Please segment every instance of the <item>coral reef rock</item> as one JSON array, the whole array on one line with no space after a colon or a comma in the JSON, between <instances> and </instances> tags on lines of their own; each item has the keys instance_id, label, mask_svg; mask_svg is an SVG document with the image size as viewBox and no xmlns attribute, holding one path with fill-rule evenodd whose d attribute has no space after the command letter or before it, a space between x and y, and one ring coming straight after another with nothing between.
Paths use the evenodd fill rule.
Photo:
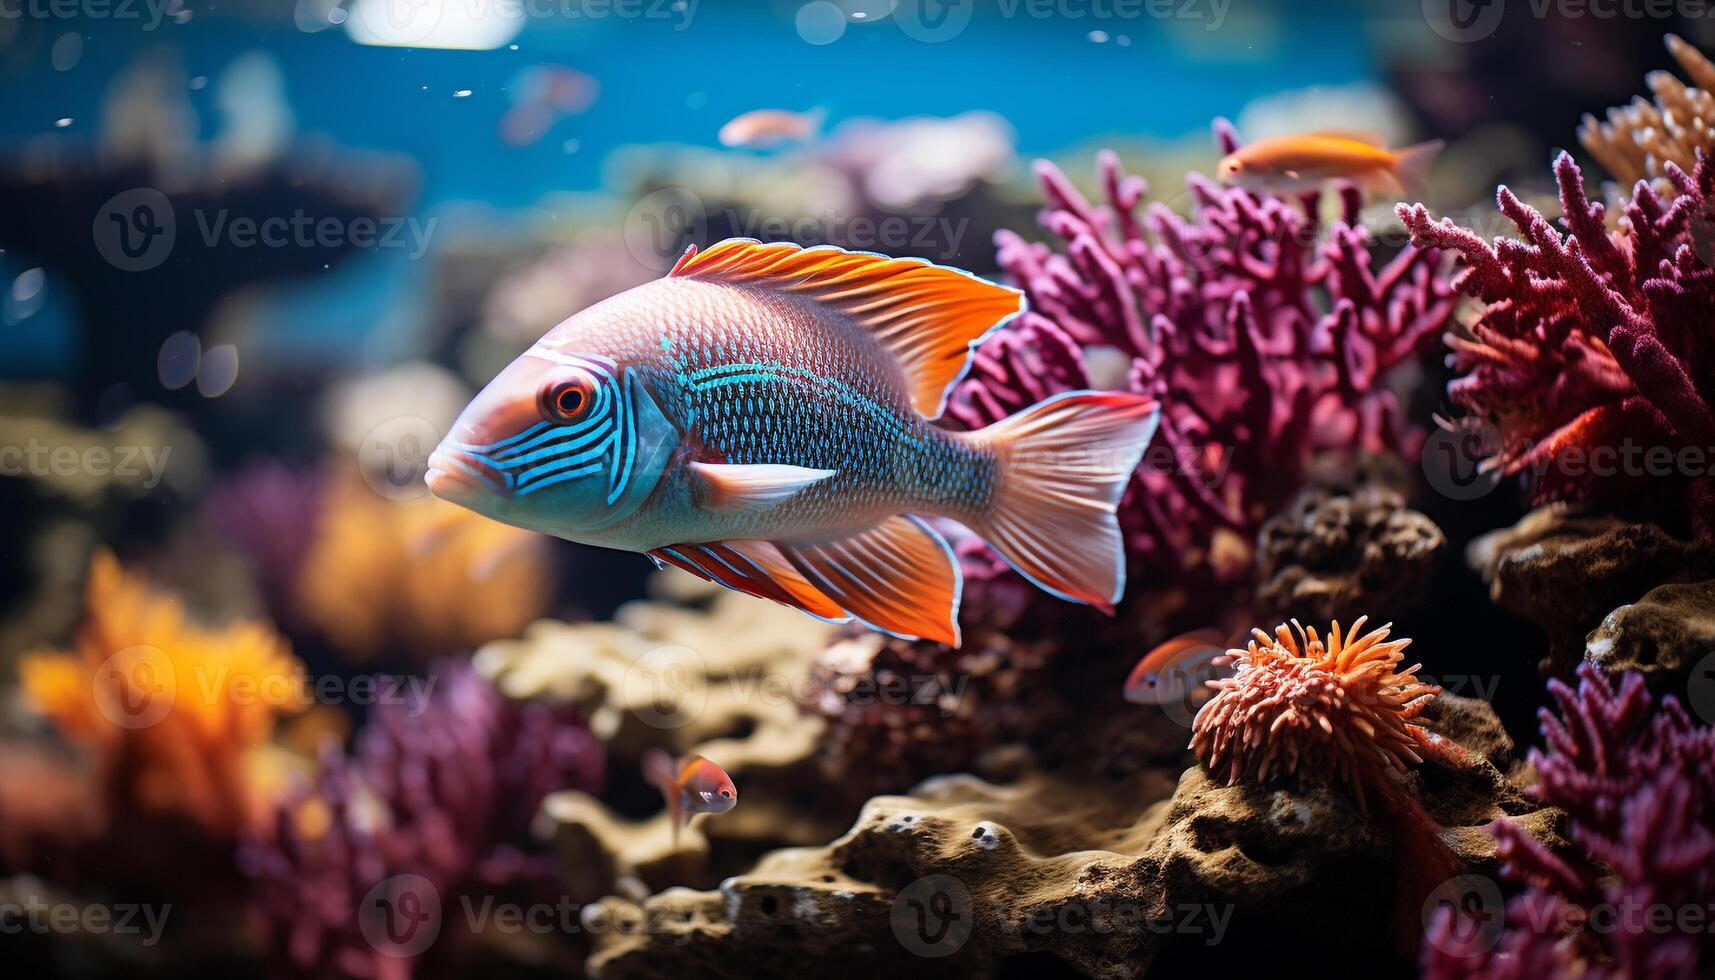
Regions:
<instances>
[{"instance_id":1,"label":"coral reef rock","mask_svg":"<svg viewBox=\"0 0 1715 980\"><path fill-rule=\"evenodd\" d=\"M1605 611L1640 599L1652 588L1661 584L1699 582L1715 576L1715 552L1680 539L1651 524L1635 524L1610 516L1582 516L1554 506L1536 509L1512 527L1492 532L1471 542L1466 560L1483 575L1497 604L1539 625L1549 634L1550 652L1544 670L1567 675L1584 656L1586 638L1602 621Z\"/></svg>"},{"instance_id":2,"label":"coral reef rock","mask_svg":"<svg viewBox=\"0 0 1715 980\"><path fill-rule=\"evenodd\" d=\"M872 798L849 833L825 846L776 851L711 892L675 888L639 901L604 899L601 920L616 925L599 936L588 967L603 977L776 976L812 970L819 976L994 974L1013 969L1072 970L1097 977L1132 977L1148 971L1263 969L1279 943L1302 935L1304 909L1318 909L1319 939L1347 951L1389 957L1384 896L1393 889L1390 845L1342 790L1305 784L1219 786L1202 769L1155 768L1127 774L1088 764L1052 772L1030 771L1006 786L960 774L928 780L908 795ZM1535 807L1497 766L1510 766L1511 745L1487 704L1443 695L1423 714L1427 722L1480 758L1462 770L1425 766L1426 797L1450 847L1465 863L1492 870L1495 846L1480 826L1508 814L1535 836L1552 837L1552 811Z\"/></svg>"},{"instance_id":3,"label":"coral reef rock","mask_svg":"<svg viewBox=\"0 0 1715 980\"><path fill-rule=\"evenodd\" d=\"M824 720L801 713L798 704L814 652L826 644L834 629L791 609L724 590L673 570L651 580L658 599L628 603L608 623L535 622L521 639L491 642L477 653L476 664L507 696L568 702L586 711L595 736L608 744L616 773L636 773L645 750L658 747L676 756L695 751L722 766L740 788L743 802L731 812L693 822L674 848L664 811L643 822L630 821L591 796L570 792L550 797L545 809L558 826L555 838L564 864L574 875L594 875L609 890L631 879L655 885L688 880L742 851L745 860L770 847L825 842L842 832L856 809L821 778L815 754L826 727Z\"/></svg>"},{"instance_id":4,"label":"coral reef rock","mask_svg":"<svg viewBox=\"0 0 1715 980\"><path fill-rule=\"evenodd\" d=\"M1587 638L1584 658L1611 675L1632 669L1644 675L1656 690L1683 689L1694 667L1715 652L1715 579L1702 582L1660 585L1635 602L1615 608Z\"/></svg>"},{"instance_id":5,"label":"coral reef rock","mask_svg":"<svg viewBox=\"0 0 1715 980\"><path fill-rule=\"evenodd\" d=\"M1393 610L1422 601L1434 560L1446 540L1440 529L1427 516L1409 509L1401 493L1383 486L1367 485L1346 494L1315 486L1302 490L1286 509L1261 527L1258 545L1259 584L1256 601L1261 619L1271 621L1294 615L1310 620L1349 619L1366 609Z\"/></svg>"}]
</instances>

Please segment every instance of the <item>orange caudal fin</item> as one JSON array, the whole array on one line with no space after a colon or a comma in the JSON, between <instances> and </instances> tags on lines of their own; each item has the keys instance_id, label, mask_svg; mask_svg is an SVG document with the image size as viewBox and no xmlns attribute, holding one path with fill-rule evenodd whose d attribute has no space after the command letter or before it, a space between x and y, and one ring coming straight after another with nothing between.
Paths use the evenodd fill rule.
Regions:
<instances>
[{"instance_id":1,"label":"orange caudal fin","mask_svg":"<svg viewBox=\"0 0 1715 980\"><path fill-rule=\"evenodd\" d=\"M967 437L991 448L1000 460L1000 473L991 508L972 528L1014 568L1038 586L1062 598L1092 605L1111 613L1124 591L1124 550L1116 515L1117 505L1155 429L1159 414L1155 401L1145 396L1121 392L1074 391L1055 396Z\"/></svg>"},{"instance_id":2,"label":"orange caudal fin","mask_svg":"<svg viewBox=\"0 0 1715 980\"><path fill-rule=\"evenodd\" d=\"M658 748L651 748L645 752L642 758L642 769L645 780L657 787L662 794L668 807L673 846L677 848L680 831L685 821L682 806L680 787L677 781L677 766L669 754Z\"/></svg>"},{"instance_id":3,"label":"orange caudal fin","mask_svg":"<svg viewBox=\"0 0 1715 980\"><path fill-rule=\"evenodd\" d=\"M1445 144L1440 140L1431 140L1395 151L1392 175L1406 198L1413 202L1423 202L1428 190L1429 168Z\"/></svg>"}]
</instances>

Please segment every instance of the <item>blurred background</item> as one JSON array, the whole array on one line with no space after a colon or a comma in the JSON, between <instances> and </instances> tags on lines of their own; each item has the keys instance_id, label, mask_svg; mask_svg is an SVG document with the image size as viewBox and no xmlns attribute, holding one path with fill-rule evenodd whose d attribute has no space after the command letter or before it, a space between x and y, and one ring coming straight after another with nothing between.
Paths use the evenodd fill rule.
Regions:
<instances>
[{"instance_id":1,"label":"blurred background","mask_svg":"<svg viewBox=\"0 0 1715 980\"><path fill-rule=\"evenodd\" d=\"M1170 207L1186 210L1185 173L1213 171L1212 120L1230 118L1243 139L1329 127L1380 131L1392 145L1446 139L1428 204L1493 232L1493 186L1551 194L1550 153L1572 149L1582 114L1632 99L1647 71L1672 68L1662 35L1715 45L1715 22L1682 4L1656 16L1600 16L1602 5L1192 0L976 0L0 0L0 632L6 737L0 750L0 862L9 895L106 894L214 908L167 953L88 928L87 945L25 933L16 962L54 972L274 966L282 975L387 975L400 961L346 957L298 934L305 909L363 876L364 844L310 858L281 815L302 821L414 791L331 791L347 771L407 772L406 758L476 741L484 758L528 758L536 792L612 778L579 719L549 711L523 717L474 693L441 712L406 698L390 715L350 687L355 678L442 679L432 698L456 695L468 653L541 617L599 620L644 592L649 562L514 532L427 497L421 478L427 454L473 391L548 328L591 303L662 274L686 245L737 235L913 255L996 276L995 231L1043 239L1032 160L1048 158L1093 192L1097 148L1108 147ZM263 681L287 664L342 696L262 695L121 740L100 723L104 630L158 646L207 655ZM457 841L456 873L530 885L530 857L447 829L509 827L530 817L447 806L405 836L426 853ZM1436 518L1454 540L1522 513L1516 494L1499 494ZM1437 411L1444 380L1430 357L1413 417ZM322 782L309 817L286 789L313 774ZM1364 212L1385 247L1394 217L1382 200ZM726 125L751 110L781 110L772 127ZM537 950L535 968L572 967Z\"/></svg>"}]
</instances>

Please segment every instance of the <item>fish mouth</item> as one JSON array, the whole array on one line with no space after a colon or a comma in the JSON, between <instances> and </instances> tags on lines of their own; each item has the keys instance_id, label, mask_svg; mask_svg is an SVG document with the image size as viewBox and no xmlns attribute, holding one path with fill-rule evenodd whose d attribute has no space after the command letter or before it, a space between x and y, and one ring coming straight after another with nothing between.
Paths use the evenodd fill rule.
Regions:
<instances>
[{"instance_id":1,"label":"fish mouth","mask_svg":"<svg viewBox=\"0 0 1715 980\"><path fill-rule=\"evenodd\" d=\"M448 501L463 504L485 497L505 496L505 478L498 469L486 461L467 453L441 446L429 456L424 481L432 494Z\"/></svg>"}]
</instances>

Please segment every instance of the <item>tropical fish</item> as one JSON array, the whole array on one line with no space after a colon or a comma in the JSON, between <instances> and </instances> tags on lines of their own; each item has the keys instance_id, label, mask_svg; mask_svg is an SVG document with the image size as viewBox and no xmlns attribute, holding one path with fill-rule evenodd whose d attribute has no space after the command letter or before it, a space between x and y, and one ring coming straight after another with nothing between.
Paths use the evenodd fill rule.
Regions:
<instances>
[{"instance_id":1,"label":"tropical fish","mask_svg":"<svg viewBox=\"0 0 1715 980\"><path fill-rule=\"evenodd\" d=\"M1134 668L1125 682L1124 696L1127 702L1158 705L1180 702L1202 687L1204 681L1214 676L1213 671L1228 651L1229 645L1219 630L1201 629L1182 634L1164 642L1147 653Z\"/></svg>"},{"instance_id":2,"label":"tropical fish","mask_svg":"<svg viewBox=\"0 0 1715 980\"><path fill-rule=\"evenodd\" d=\"M1311 191L1332 180L1350 180L1377 192L1421 198L1426 190L1428 167L1444 143L1433 140L1395 151L1387 149L1385 138L1376 133L1332 130L1264 139L1246 145L1221 160L1216 171L1221 183L1261 193L1280 195Z\"/></svg>"},{"instance_id":3,"label":"tropical fish","mask_svg":"<svg viewBox=\"0 0 1715 980\"><path fill-rule=\"evenodd\" d=\"M766 147L785 142L807 140L814 136L822 124L824 113L820 110L804 113L770 109L762 109L744 113L727 122L719 131L718 138L722 145L730 147Z\"/></svg>"},{"instance_id":4,"label":"tropical fish","mask_svg":"<svg viewBox=\"0 0 1715 980\"><path fill-rule=\"evenodd\" d=\"M1159 410L1150 398L1129 392L1065 392L977 432L953 432L933 425L978 340L1021 306L1018 292L943 266L870 254L731 239L703 251L690 248L667 276L591 306L555 327L496 377L465 409L429 460L428 485L435 494L501 521L579 542L635 551L739 591L791 605L818 617L957 645L961 572L944 538L925 518L947 518L970 527L1025 577L1055 595L1111 611L1124 589L1124 555L1115 509L1155 427Z\"/></svg>"},{"instance_id":5,"label":"tropical fish","mask_svg":"<svg viewBox=\"0 0 1715 980\"><path fill-rule=\"evenodd\" d=\"M673 843L676 849L681 830L693 816L702 813L725 813L737 804L736 786L721 767L700 755L689 754L675 762L664 750L650 749L644 754L642 762L644 778L661 791L669 808Z\"/></svg>"}]
</instances>

